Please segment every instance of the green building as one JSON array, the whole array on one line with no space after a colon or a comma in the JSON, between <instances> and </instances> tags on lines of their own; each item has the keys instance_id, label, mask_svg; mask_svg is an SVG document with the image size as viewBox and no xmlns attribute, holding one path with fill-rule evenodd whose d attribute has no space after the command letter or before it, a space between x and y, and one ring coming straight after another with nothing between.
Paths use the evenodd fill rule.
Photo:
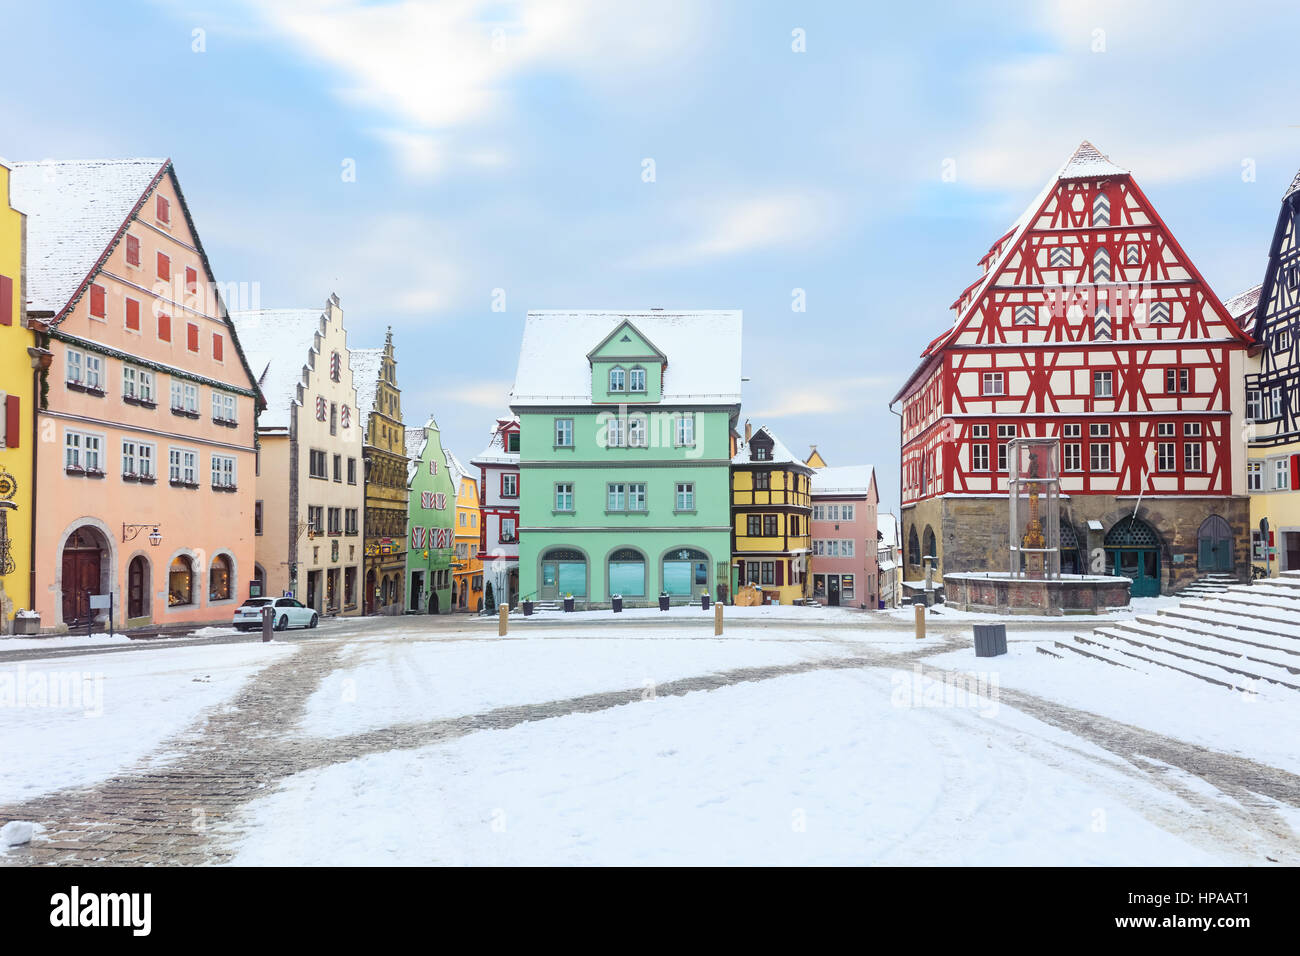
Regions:
<instances>
[{"instance_id":1,"label":"green building","mask_svg":"<svg viewBox=\"0 0 1300 956\"><path fill-rule=\"evenodd\" d=\"M431 416L424 428L406 428L409 542L406 557L408 612L447 613L452 609L451 596L457 490L441 441L440 432L435 420Z\"/></svg>"},{"instance_id":2,"label":"green building","mask_svg":"<svg viewBox=\"0 0 1300 956\"><path fill-rule=\"evenodd\" d=\"M572 595L580 606L608 606L611 595L622 595L625 606L654 605L663 591L677 603L728 590L731 543L729 474L733 435L740 411L742 314L738 311L650 312L544 311L528 313L511 406L520 421L519 495L519 599L549 602Z\"/></svg>"}]
</instances>

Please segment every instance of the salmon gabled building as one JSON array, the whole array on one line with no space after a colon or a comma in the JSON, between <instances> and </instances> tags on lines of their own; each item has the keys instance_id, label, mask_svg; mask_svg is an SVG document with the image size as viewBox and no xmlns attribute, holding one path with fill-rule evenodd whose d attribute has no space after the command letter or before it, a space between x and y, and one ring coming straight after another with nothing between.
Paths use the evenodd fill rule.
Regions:
<instances>
[{"instance_id":1,"label":"salmon gabled building","mask_svg":"<svg viewBox=\"0 0 1300 956\"><path fill-rule=\"evenodd\" d=\"M1008 569L1007 445L1013 438L1045 437L1059 440L1062 472L1062 571L1102 570L1132 577L1134 595L1161 594L1214 571L1241 575L1248 570L1248 502L1244 487L1242 363L1251 340L1232 319L1131 176L1085 141L981 261L983 272L954 302L955 323L926 347L920 364L890 404L901 403L902 533L906 580L922 579L924 557L933 556L940 573Z\"/></svg>"},{"instance_id":2,"label":"salmon gabled building","mask_svg":"<svg viewBox=\"0 0 1300 956\"><path fill-rule=\"evenodd\" d=\"M46 438L35 451L38 498L36 505L35 604L44 631L84 626L105 620L108 612L91 606L90 596L112 594L115 622L151 627L229 620L254 575L255 423L260 394L238 342L171 162L161 159L16 163L12 178L14 203L28 215L27 316L38 345L53 353L41 378L36 430Z\"/></svg>"}]
</instances>

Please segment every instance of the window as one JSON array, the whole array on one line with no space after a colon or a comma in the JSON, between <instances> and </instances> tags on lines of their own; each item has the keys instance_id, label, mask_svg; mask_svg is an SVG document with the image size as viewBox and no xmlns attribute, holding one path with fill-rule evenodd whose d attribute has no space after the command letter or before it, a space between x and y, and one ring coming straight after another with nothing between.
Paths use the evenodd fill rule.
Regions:
<instances>
[{"instance_id":1,"label":"window","mask_svg":"<svg viewBox=\"0 0 1300 956\"><path fill-rule=\"evenodd\" d=\"M982 378L981 394L986 395L1005 395L1005 378L1004 373L998 372L984 372Z\"/></svg>"},{"instance_id":2,"label":"window","mask_svg":"<svg viewBox=\"0 0 1300 956\"><path fill-rule=\"evenodd\" d=\"M160 341L171 342L171 329L170 316L164 313L159 313L157 321L157 334Z\"/></svg>"},{"instance_id":3,"label":"window","mask_svg":"<svg viewBox=\"0 0 1300 956\"><path fill-rule=\"evenodd\" d=\"M1175 424L1168 422L1162 422L1157 424L1157 433L1159 437L1174 437L1175 433Z\"/></svg>"},{"instance_id":4,"label":"window","mask_svg":"<svg viewBox=\"0 0 1300 956\"><path fill-rule=\"evenodd\" d=\"M231 422L236 422L236 399L233 394L212 390L212 416L214 421Z\"/></svg>"},{"instance_id":5,"label":"window","mask_svg":"<svg viewBox=\"0 0 1300 956\"><path fill-rule=\"evenodd\" d=\"M1108 398L1113 397L1113 373L1109 371L1096 371L1093 378L1094 382L1093 393L1095 398Z\"/></svg>"},{"instance_id":6,"label":"window","mask_svg":"<svg viewBox=\"0 0 1300 956\"><path fill-rule=\"evenodd\" d=\"M678 446L693 446L695 442L694 416L690 414L683 414L676 419L675 428L675 441Z\"/></svg>"},{"instance_id":7,"label":"window","mask_svg":"<svg viewBox=\"0 0 1300 956\"><path fill-rule=\"evenodd\" d=\"M1111 446L1107 443L1092 443L1090 447L1090 466L1092 471L1104 473L1111 471Z\"/></svg>"},{"instance_id":8,"label":"window","mask_svg":"<svg viewBox=\"0 0 1300 956\"><path fill-rule=\"evenodd\" d=\"M762 517L762 532L764 537L774 537L779 535L778 524L778 516L774 514L764 514Z\"/></svg>"},{"instance_id":9,"label":"window","mask_svg":"<svg viewBox=\"0 0 1300 956\"><path fill-rule=\"evenodd\" d=\"M1200 472L1202 468L1203 446L1203 442L1186 442L1184 445L1184 466L1186 471L1191 472Z\"/></svg>"},{"instance_id":10,"label":"window","mask_svg":"<svg viewBox=\"0 0 1300 956\"><path fill-rule=\"evenodd\" d=\"M139 267L141 263L140 244L138 237L128 234L126 237L125 258L128 265Z\"/></svg>"},{"instance_id":11,"label":"window","mask_svg":"<svg viewBox=\"0 0 1300 956\"><path fill-rule=\"evenodd\" d=\"M330 402L329 405L329 429L330 435L337 435L338 419L337 411L338 413L337 403Z\"/></svg>"},{"instance_id":12,"label":"window","mask_svg":"<svg viewBox=\"0 0 1300 956\"><path fill-rule=\"evenodd\" d=\"M199 350L199 329L197 325L193 323L187 323L187 347L189 351L197 353Z\"/></svg>"},{"instance_id":13,"label":"window","mask_svg":"<svg viewBox=\"0 0 1300 956\"><path fill-rule=\"evenodd\" d=\"M1090 425L1089 433L1091 437L1109 437L1111 434L1111 427L1109 423L1094 423Z\"/></svg>"},{"instance_id":14,"label":"window","mask_svg":"<svg viewBox=\"0 0 1300 956\"><path fill-rule=\"evenodd\" d=\"M212 561L209 570L209 601L216 601L228 600L232 598L231 581L231 561L227 555L219 554Z\"/></svg>"},{"instance_id":15,"label":"window","mask_svg":"<svg viewBox=\"0 0 1300 956\"><path fill-rule=\"evenodd\" d=\"M985 444L976 444L972 446L972 470L977 471L989 471L989 445Z\"/></svg>"},{"instance_id":16,"label":"window","mask_svg":"<svg viewBox=\"0 0 1300 956\"><path fill-rule=\"evenodd\" d=\"M762 515L751 514L746 516L746 534L750 537L757 537L762 535Z\"/></svg>"},{"instance_id":17,"label":"window","mask_svg":"<svg viewBox=\"0 0 1300 956\"><path fill-rule=\"evenodd\" d=\"M616 366L609 371L609 385L608 392L621 392L625 391L625 386L626 374L623 368Z\"/></svg>"},{"instance_id":18,"label":"window","mask_svg":"<svg viewBox=\"0 0 1300 956\"><path fill-rule=\"evenodd\" d=\"M255 535L263 535L263 502L260 500L255 501L254 518L254 531Z\"/></svg>"},{"instance_id":19,"label":"window","mask_svg":"<svg viewBox=\"0 0 1300 956\"><path fill-rule=\"evenodd\" d=\"M555 443L556 447L573 447L574 441L573 419L569 418L557 418L555 421Z\"/></svg>"},{"instance_id":20,"label":"window","mask_svg":"<svg viewBox=\"0 0 1300 956\"><path fill-rule=\"evenodd\" d=\"M1246 420L1250 422L1256 422L1263 419L1263 406L1262 391L1257 388L1247 390L1246 399Z\"/></svg>"},{"instance_id":21,"label":"window","mask_svg":"<svg viewBox=\"0 0 1300 956\"><path fill-rule=\"evenodd\" d=\"M327 468L327 453L323 450L309 449L309 475L313 478L325 479L328 477Z\"/></svg>"},{"instance_id":22,"label":"window","mask_svg":"<svg viewBox=\"0 0 1300 956\"><path fill-rule=\"evenodd\" d=\"M140 331L141 327L140 318L140 301L129 297L124 298L125 307L124 312L124 320L125 328L130 331Z\"/></svg>"},{"instance_id":23,"label":"window","mask_svg":"<svg viewBox=\"0 0 1300 956\"><path fill-rule=\"evenodd\" d=\"M624 447L626 443L625 432L624 430L625 424L622 418L613 417L608 420L606 428L606 447Z\"/></svg>"},{"instance_id":24,"label":"window","mask_svg":"<svg viewBox=\"0 0 1300 956\"><path fill-rule=\"evenodd\" d=\"M1270 396L1270 417L1274 419L1278 419L1282 417L1283 411L1283 390L1281 386L1276 386L1271 389Z\"/></svg>"},{"instance_id":25,"label":"window","mask_svg":"<svg viewBox=\"0 0 1300 956\"><path fill-rule=\"evenodd\" d=\"M854 575L850 574L841 575L841 601L850 601L854 599L855 595L855 584ZM850 546L853 543L849 542Z\"/></svg>"},{"instance_id":26,"label":"window","mask_svg":"<svg viewBox=\"0 0 1300 956\"><path fill-rule=\"evenodd\" d=\"M506 436L506 449L508 453L518 453L520 449L520 437L519 432L508 432Z\"/></svg>"},{"instance_id":27,"label":"window","mask_svg":"<svg viewBox=\"0 0 1300 956\"><path fill-rule=\"evenodd\" d=\"M171 405L173 411L198 415L198 386L191 384L185 383L173 378L170 385Z\"/></svg>"},{"instance_id":28,"label":"window","mask_svg":"<svg viewBox=\"0 0 1300 956\"><path fill-rule=\"evenodd\" d=\"M627 510L630 512L643 512L647 510L646 487L645 483L629 483L627 486Z\"/></svg>"},{"instance_id":29,"label":"window","mask_svg":"<svg viewBox=\"0 0 1300 956\"><path fill-rule=\"evenodd\" d=\"M1290 350L1291 342L1291 333L1289 329L1283 329L1278 331L1274 339L1272 350L1276 355Z\"/></svg>"},{"instance_id":30,"label":"window","mask_svg":"<svg viewBox=\"0 0 1300 956\"><path fill-rule=\"evenodd\" d=\"M613 512L626 511L626 485L622 483L612 483L607 486L607 510Z\"/></svg>"},{"instance_id":31,"label":"window","mask_svg":"<svg viewBox=\"0 0 1300 956\"><path fill-rule=\"evenodd\" d=\"M555 510L561 512L574 512L573 483L557 483L555 486Z\"/></svg>"},{"instance_id":32,"label":"window","mask_svg":"<svg viewBox=\"0 0 1300 956\"><path fill-rule=\"evenodd\" d=\"M1172 442L1162 442L1157 444L1157 467L1160 472L1171 472L1176 470L1176 463L1175 444Z\"/></svg>"},{"instance_id":33,"label":"window","mask_svg":"<svg viewBox=\"0 0 1300 956\"><path fill-rule=\"evenodd\" d=\"M1278 490L1284 490L1289 488L1289 462L1287 458L1274 459L1274 488Z\"/></svg>"},{"instance_id":34,"label":"window","mask_svg":"<svg viewBox=\"0 0 1300 956\"><path fill-rule=\"evenodd\" d=\"M103 286L93 283L90 287L90 297L89 312L92 317L103 319L106 318L106 290Z\"/></svg>"},{"instance_id":35,"label":"window","mask_svg":"<svg viewBox=\"0 0 1300 956\"><path fill-rule=\"evenodd\" d=\"M330 507L327 511L327 534L338 536L342 533L342 507Z\"/></svg>"},{"instance_id":36,"label":"window","mask_svg":"<svg viewBox=\"0 0 1300 956\"><path fill-rule=\"evenodd\" d=\"M170 259L166 254L158 251L156 259L158 278L165 281L170 281L171 276Z\"/></svg>"},{"instance_id":37,"label":"window","mask_svg":"<svg viewBox=\"0 0 1300 956\"><path fill-rule=\"evenodd\" d=\"M1263 491L1263 462L1259 461L1248 461L1246 470L1248 491Z\"/></svg>"},{"instance_id":38,"label":"window","mask_svg":"<svg viewBox=\"0 0 1300 956\"><path fill-rule=\"evenodd\" d=\"M1186 393L1190 391L1190 370L1186 368L1170 368L1165 371L1165 391L1170 394L1179 393Z\"/></svg>"},{"instance_id":39,"label":"window","mask_svg":"<svg viewBox=\"0 0 1300 956\"><path fill-rule=\"evenodd\" d=\"M627 428L627 443L629 447L648 447L648 421L644 415L633 415L628 417Z\"/></svg>"},{"instance_id":40,"label":"window","mask_svg":"<svg viewBox=\"0 0 1300 956\"><path fill-rule=\"evenodd\" d=\"M123 397L136 402L144 402L153 403L153 372L127 365L122 367L122 381Z\"/></svg>"},{"instance_id":41,"label":"window","mask_svg":"<svg viewBox=\"0 0 1300 956\"><path fill-rule=\"evenodd\" d=\"M1202 424L1199 422L1186 422L1184 425L1184 437L1200 437L1202 434Z\"/></svg>"},{"instance_id":42,"label":"window","mask_svg":"<svg viewBox=\"0 0 1300 956\"><path fill-rule=\"evenodd\" d=\"M500 543L512 543L517 540L516 527L517 518L512 517L502 517L500 523Z\"/></svg>"},{"instance_id":43,"label":"window","mask_svg":"<svg viewBox=\"0 0 1300 956\"><path fill-rule=\"evenodd\" d=\"M66 353L66 381L70 384L83 384L84 372L84 357L83 353L69 348Z\"/></svg>"},{"instance_id":44,"label":"window","mask_svg":"<svg viewBox=\"0 0 1300 956\"><path fill-rule=\"evenodd\" d=\"M101 454L102 444L99 436L81 432L65 431L65 469L93 474L100 474L104 471Z\"/></svg>"},{"instance_id":45,"label":"window","mask_svg":"<svg viewBox=\"0 0 1300 956\"><path fill-rule=\"evenodd\" d=\"M1063 467L1065 471L1082 471L1081 456L1081 443L1066 443L1063 447Z\"/></svg>"},{"instance_id":46,"label":"window","mask_svg":"<svg viewBox=\"0 0 1300 956\"><path fill-rule=\"evenodd\" d=\"M695 511L694 487L694 483L688 483L676 482L675 501L675 510L682 512Z\"/></svg>"},{"instance_id":47,"label":"window","mask_svg":"<svg viewBox=\"0 0 1300 956\"><path fill-rule=\"evenodd\" d=\"M501 496L507 498L514 498L518 497L519 491L519 475L512 473L503 473L501 483Z\"/></svg>"},{"instance_id":48,"label":"window","mask_svg":"<svg viewBox=\"0 0 1300 956\"><path fill-rule=\"evenodd\" d=\"M1051 268L1057 269L1070 267L1073 262L1072 248L1065 246L1056 246L1051 249L1049 264Z\"/></svg>"},{"instance_id":49,"label":"window","mask_svg":"<svg viewBox=\"0 0 1300 956\"><path fill-rule=\"evenodd\" d=\"M629 391L643 393L647 391L646 382L646 369L639 367L635 367L630 370L628 382Z\"/></svg>"},{"instance_id":50,"label":"window","mask_svg":"<svg viewBox=\"0 0 1300 956\"><path fill-rule=\"evenodd\" d=\"M971 429L971 434L973 438L989 438L989 427L986 423L981 425L973 425Z\"/></svg>"},{"instance_id":51,"label":"window","mask_svg":"<svg viewBox=\"0 0 1300 956\"><path fill-rule=\"evenodd\" d=\"M841 519L846 522L854 520L855 507L850 504L841 505ZM1014 425L1009 427L1014 429Z\"/></svg>"},{"instance_id":52,"label":"window","mask_svg":"<svg viewBox=\"0 0 1300 956\"><path fill-rule=\"evenodd\" d=\"M308 506L307 510L309 530L311 534L316 535L323 533L324 514L324 510L323 506Z\"/></svg>"},{"instance_id":53,"label":"window","mask_svg":"<svg viewBox=\"0 0 1300 956\"><path fill-rule=\"evenodd\" d=\"M224 362L224 337L219 333L212 333L212 356L215 361Z\"/></svg>"},{"instance_id":54,"label":"window","mask_svg":"<svg viewBox=\"0 0 1300 956\"><path fill-rule=\"evenodd\" d=\"M345 533L348 535L356 535L358 532L358 509L354 508L347 508L345 511Z\"/></svg>"},{"instance_id":55,"label":"window","mask_svg":"<svg viewBox=\"0 0 1300 956\"><path fill-rule=\"evenodd\" d=\"M156 477L155 468L155 446L151 444L137 441L133 439L123 439L122 444L122 470L124 475L148 478Z\"/></svg>"},{"instance_id":56,"label":"window","mask_svg":"<svg viewBox=\"0 0 1300 956\"><path fill-rule=\"evenodd\" d=\"M998 424L997 429L997 434L1000 441L997 446L998 471L1008 471L1008 446L1005 441L1015 438L1017 426L1013 424L1008 425Z\"/></svg>"},{"instance_id":57,"label":"window","mask_svg":"<svg viewBox=\"0 0 1300 956\"><path fill-rule=\"evenodd\" d=\"M173 447L169 449L169 481L175 485L197 486L197 453L190 450Z\"/></svg>"},{"instance_id":58,"label":"window","mask_svg":"<svg viewBox=\"0 0 1300 956\"><path fill-rule=\"evenodd\" d=\"M165 197L161 196L156 196L156 218L158 222L166 224L170 222L169 200Z\"/></svg>"},{"instance_id":59,"label":"window","mask_svg":"<svg viewBox=\"0 0 1300 956\"><path fill-rule=\"evenodd\" d=\"M1081 437L1081 424L1073 423L1075 424L1066 424L1062 426L1062 436L1066 438L1077 438Z\"/></svg>"},{"instance_id":60,"label":"window","mask_svg":"<svg viewBox=\"0 0 1300 956\"><path fill-rule=\"evenodd\" d=\"M1092 226L1110 226L1110 202L1108 196L1103 192L1099 192L1094 199L1092 210Z\"/></svg>"},{"instance_id":61,"label":"window","mask_svg":"<svg viewBox=\"0 0 1300 956\"><path fill-rule=\"evenodd\" d=\"M357 482L357 459L349 457L347 461L347 483L354 486Z\"/></svg>"},{"instance_id":62,"label":"window","mask_svg":"<svg viewBox=\"0 0 1300 956\"><path fill-rule=\"evenodd\" d=\"M189 605L193 603L193 573L191 559L185 555L178 555L169 566L168 577L168 606L172 607Z\"/></svg>"},{"instance_id":63,"label":"window","mask_svg":"<svg viewBox=\"0 0 1300 956\"><path fill-rule=\"evenodd\" d=\"M775 579L774 566L774 562L770 561L761 562L761 584L769 585L774 584Z\"/></svg>"},{"instance_id":64,"label":"window","mask_svg":"<svg viewBox=\"0 0 1300 956\"><path fill-rule=\"evenodd\" d=\"M770 490L771 473L768 471L756 471L753 476L754 490Z\"/></svg>"}]
</instances>

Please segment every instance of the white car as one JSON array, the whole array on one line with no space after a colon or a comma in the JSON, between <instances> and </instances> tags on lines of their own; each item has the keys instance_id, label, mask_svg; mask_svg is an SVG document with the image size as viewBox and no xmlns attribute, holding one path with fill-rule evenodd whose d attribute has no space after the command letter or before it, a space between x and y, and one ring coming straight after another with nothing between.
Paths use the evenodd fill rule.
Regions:
<instances>
[{"instance_id":1,"label":"white car","mask_svg":"<svg viewBox=\"0 0 1300 956\"><path fill-rule=\"evenodd\" d=\"M262 628L262 609L273 604L274 608L273 626L275 630L284 630L290 627L316 628L319 618L316 611L289 597L272 598L268 597L248 598L234 613L233 625L239 631L256 630Z\"/></svg>"}]
</instances>

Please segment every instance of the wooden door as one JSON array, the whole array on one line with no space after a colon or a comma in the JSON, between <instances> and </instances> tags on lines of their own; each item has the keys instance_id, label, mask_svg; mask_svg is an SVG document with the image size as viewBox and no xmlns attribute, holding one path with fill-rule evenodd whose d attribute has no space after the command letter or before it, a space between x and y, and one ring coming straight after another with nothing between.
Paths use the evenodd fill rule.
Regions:
<instances>
[{"instance_id":1,"label":"wooden door","mask_svg":"<svg viewBox=\"0 0 1300 956\"><path fill-rule=\"evenodd\" d=\"M92 617L89 602L90 595L98 593L100 585L100 554L98 550L65 550L63 558L62 587L63 620L65 624L84 623Z\"/></svg>"}]
</instances>

